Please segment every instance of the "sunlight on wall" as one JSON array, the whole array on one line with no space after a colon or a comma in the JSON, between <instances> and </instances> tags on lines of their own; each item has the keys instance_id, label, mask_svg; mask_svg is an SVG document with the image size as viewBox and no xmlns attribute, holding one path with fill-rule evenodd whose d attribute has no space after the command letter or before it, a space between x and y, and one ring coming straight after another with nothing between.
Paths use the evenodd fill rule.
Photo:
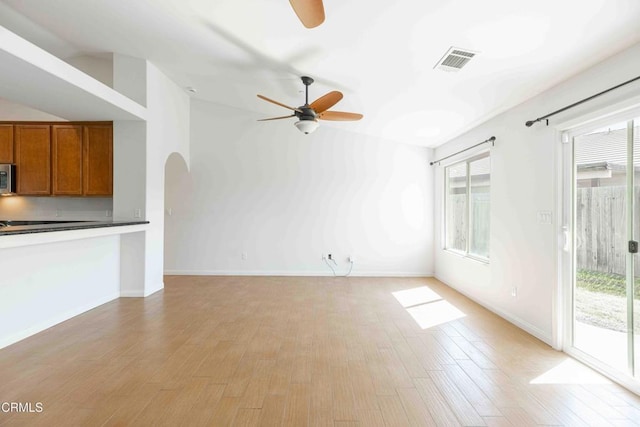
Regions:
<instances>
[{"instance_id":1,"label":"sunlight on wall","mask_svg":"<svg viewBox=\"0 0 640 427\"><path fill-rule=\"evenodd\" d=\"M465 317L467 315L445 300L439 295L426 286L394 292L391 293L413 318L422 329L426 329Z\"/></svg>"},{"instance_id":2,"label":"sunlight on wall","mask_svg":"<svg viewBox=\"0 0 640 427\"><path fill-rule=\"evenodd\" d=\"M530 384L611 384L611 381L589 368L573 359L567 357L567 359L545 373L530 381Z\"/></svg>"}]
</instances>

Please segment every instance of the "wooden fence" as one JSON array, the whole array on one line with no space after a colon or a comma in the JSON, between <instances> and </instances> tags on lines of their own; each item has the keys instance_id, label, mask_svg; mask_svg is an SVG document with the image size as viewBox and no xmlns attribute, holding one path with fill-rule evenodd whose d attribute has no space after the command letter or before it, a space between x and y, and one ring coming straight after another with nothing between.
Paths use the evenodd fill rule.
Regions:
<instances>
[{"instance_id":1,"label":"wooden fence","mask_svg":"<svg viewBox=\"0 0 640 427\"><path fill-rule=\"evenodd\" d=\"M470 195L471 203L469 215L470 227L467 224L466 210L467 199L466 194L454 194L449 196L447 207L447 248L455 249L463 251L467 250L467 239L470 239L469 246L469 250L471 254L479 255L485 257L489 257L490 197L489 192L483 192L473 193Z\"/></svg>"},{"instance_id":2,"label":"wooden fence","mask_svg":"<svg viewBox=\"0 0 640 427\"><path fill-rule=\"evenodd\" d=\"M626 188L622 186L613 186L609 187L600 187L578 188L576 192L576 222L575 226L576 258L576 268L586 270L625 275L626 271L626 258L628 251L627 223L626 206L625 200ZM640 276L640 255L636 255L635 260L635 270L636 276ZM635 236L640 236L640 215L635 218ZM636 187L634 195L636 204L640 209L640 188Z\"/></svg>"},{"instance_id":3,"label":"wooden fence","mask_svg":"<svg viewBox=\"0 0 640 427\"><path fill-rule=\"evenodd\" d=\"M575 232L577 269L624 275L626 274L626 258L628 251L628 241L626 227L626 211L625 198L626 188L622 186L610 186L606 187L589 187L576 189L576 217ZM488 255L489 243L489 194L472 194L473 201L470 215L471 225L471 253ZM447 247L462 250L466 249L468 234L468 227L466 217L466 195L449 195L447 210ZM640 278L640 254L635 259L635 275ZM640 188L636 187L634 192L636 206L640 209ZM635 236L640 236L640 214L635 219Z\"/></svg>"}]
</instances>

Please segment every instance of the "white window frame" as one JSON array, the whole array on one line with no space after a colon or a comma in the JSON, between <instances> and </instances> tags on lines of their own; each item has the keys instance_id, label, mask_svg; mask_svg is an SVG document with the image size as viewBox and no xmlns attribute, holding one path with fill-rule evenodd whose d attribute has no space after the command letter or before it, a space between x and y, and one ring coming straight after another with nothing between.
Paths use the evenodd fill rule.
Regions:
<instances>
[{"instance_id":1,"label":"white window frame","mask_svg":"<svg viewBox=\"0 0 640 427\"><path fill-rule=\"evenodd\" d=\"M446 251L463 257L468 258L484 263L488 264L490 260L489 257L485 257L470 252L471 232L470 209L470 164L486 157L490 159L490 150L485 150L474 155L448 164L443 167L443 181L444 185L443 198L443 235L442 248ZM447 222L448 176L447 172L448 168L461 164L466 164L466 195L467 199L466 206L466 218L467 230L466 247L464 251L457 249L447 247L447 235L448 229ZM489 173L489 187L491 190L491 170Z\"/></svg>"}]
</instances>

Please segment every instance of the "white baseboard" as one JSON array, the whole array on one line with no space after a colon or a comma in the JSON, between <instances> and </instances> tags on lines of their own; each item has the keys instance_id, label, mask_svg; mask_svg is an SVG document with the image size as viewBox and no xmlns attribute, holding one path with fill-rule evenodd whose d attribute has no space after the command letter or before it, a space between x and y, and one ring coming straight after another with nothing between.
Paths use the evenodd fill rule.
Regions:
<instances>
[{"instance_id":1,"label":"white baseboard","mask_svg":"<svg viewBox=\"0 0 640 427\"><path fill-rule=\"evenodd\" d=\"M140 291L137 290L133 291L121 291L119 295L120 297L127 298L132 297L130 298L137 297L145 297L145 295L144 291Z\"/></svg>"},{"instance_id":2,"label":"white baseboard","mask_svg":"<svg viewBox=\"0 0 640 427\"><path fill-rule=\"evenodd\" d=\"M470 295L464 291L444 281L436 275L435 278L456 291L464 295L468 298L492 312L496 314L509 322L552 347L553 347L553 337L549 334L537 327L529 323L498 308L487 302Z\"/></svg>"},{"instance_id":3,"label":"white baseboard","mask_svg":"<svg viewBox=\"0 0 640 427\"><path fill-rule=\"evenodd\" d=\"M552 336L546 333L539 328L523 320L516 316L513 316L497 308L483 302L478 302L478 303L521 329L537 338L547 344L551 347L553 347L553 340Z\"/></svg>"},{"instance_id":4,"label":"white baseboard","mask_svg":"<svg viewBox=\"0 0 640 427\"><path fill-rule=\"evenodd\" d=\"M0 337L0 349L8 346L36 334L56 325L88 311L106 303L114 300L119 297L119 293L115 293L104 296L82 306L69 310L21 331L12 334L6 337Z\"/></svg>"},{"instance_id":5,"label":"white baseboard","mask_svg":"<svg viewBox=\"0 0 640 427\"><path fill-rule=\"evenodd\" d=\"M351 274L350 276L357 277L419 277L433 277L433 272L416 272L380 271L364 271L360 272L356 272Z\"/></svg>"},{"instance_id":6,"label":"white baseboard","mask_svg":"<svg viewBox=\"0 0 640 427\"><path fill-rule=\"evenodd\" d=\"M333 277L331 271L275 271L271 270L265 271L227 270L165 270L164 275L183 275L206 276L289 276L312 277ZM349 277L433 277L433 272L425 272L371 271L359 271L350 273ZM338 272L338 277L347 272Z\"/></svg>"},{"instance_id":7,"label":"white baseboard","mask_svg":"<svg viewBox=\"0 0 640 427\"><path fill-rule=\"evenodd\" d=\"M139 290L125 290L120 292L119 296L125 298L133 298L146 297L151 295L164 289L164 282L161 282L159 285L151 289Z\"/></svg>"}]
</instances>

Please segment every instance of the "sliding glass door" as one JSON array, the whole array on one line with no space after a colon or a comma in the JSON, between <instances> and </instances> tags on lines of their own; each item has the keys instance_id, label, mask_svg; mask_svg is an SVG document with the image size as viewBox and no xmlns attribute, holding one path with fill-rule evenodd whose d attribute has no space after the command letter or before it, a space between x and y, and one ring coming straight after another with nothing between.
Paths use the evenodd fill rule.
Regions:
<instances>
[{"instance_id":1,"label":"sliding glass door","mask_svg":"<svg viewBox=\"0 0 640 427\"><path fill-rule=\"evenodd\" d=\"M634 242L639 241L640 213L640 118L613 123L595 130L578 135L573 138L573 175L572 182L573 228L572 339L572 347L598 362L617 371L640 377L640 263L638 255L634 253Z\"/></svg>"},{"instance_id":2,"label":"sliding glass door","mask_svg":"<svg viewBox=\"0 0 640 427\"><path fill-rule=\"evenodd\" d=\"M629 227L632 238L632 242L640 242L640 115L632 122L632 135L629 137L634 141L630 144L632 151L630 155L630 163L633 169L632 179L630 181L633 204L631 208L632 221ZM640 380L640 253L631 254L631 258L628 262L631 268L628 271L628 280L632 285L632 295L631 293L633 312L633 331L634 337L633 342L634 374L636 379ZM639 243L635 243L635 249L637 253ZM634 248L629 248L632 253Z\"/></svg>"}]
</instances>

